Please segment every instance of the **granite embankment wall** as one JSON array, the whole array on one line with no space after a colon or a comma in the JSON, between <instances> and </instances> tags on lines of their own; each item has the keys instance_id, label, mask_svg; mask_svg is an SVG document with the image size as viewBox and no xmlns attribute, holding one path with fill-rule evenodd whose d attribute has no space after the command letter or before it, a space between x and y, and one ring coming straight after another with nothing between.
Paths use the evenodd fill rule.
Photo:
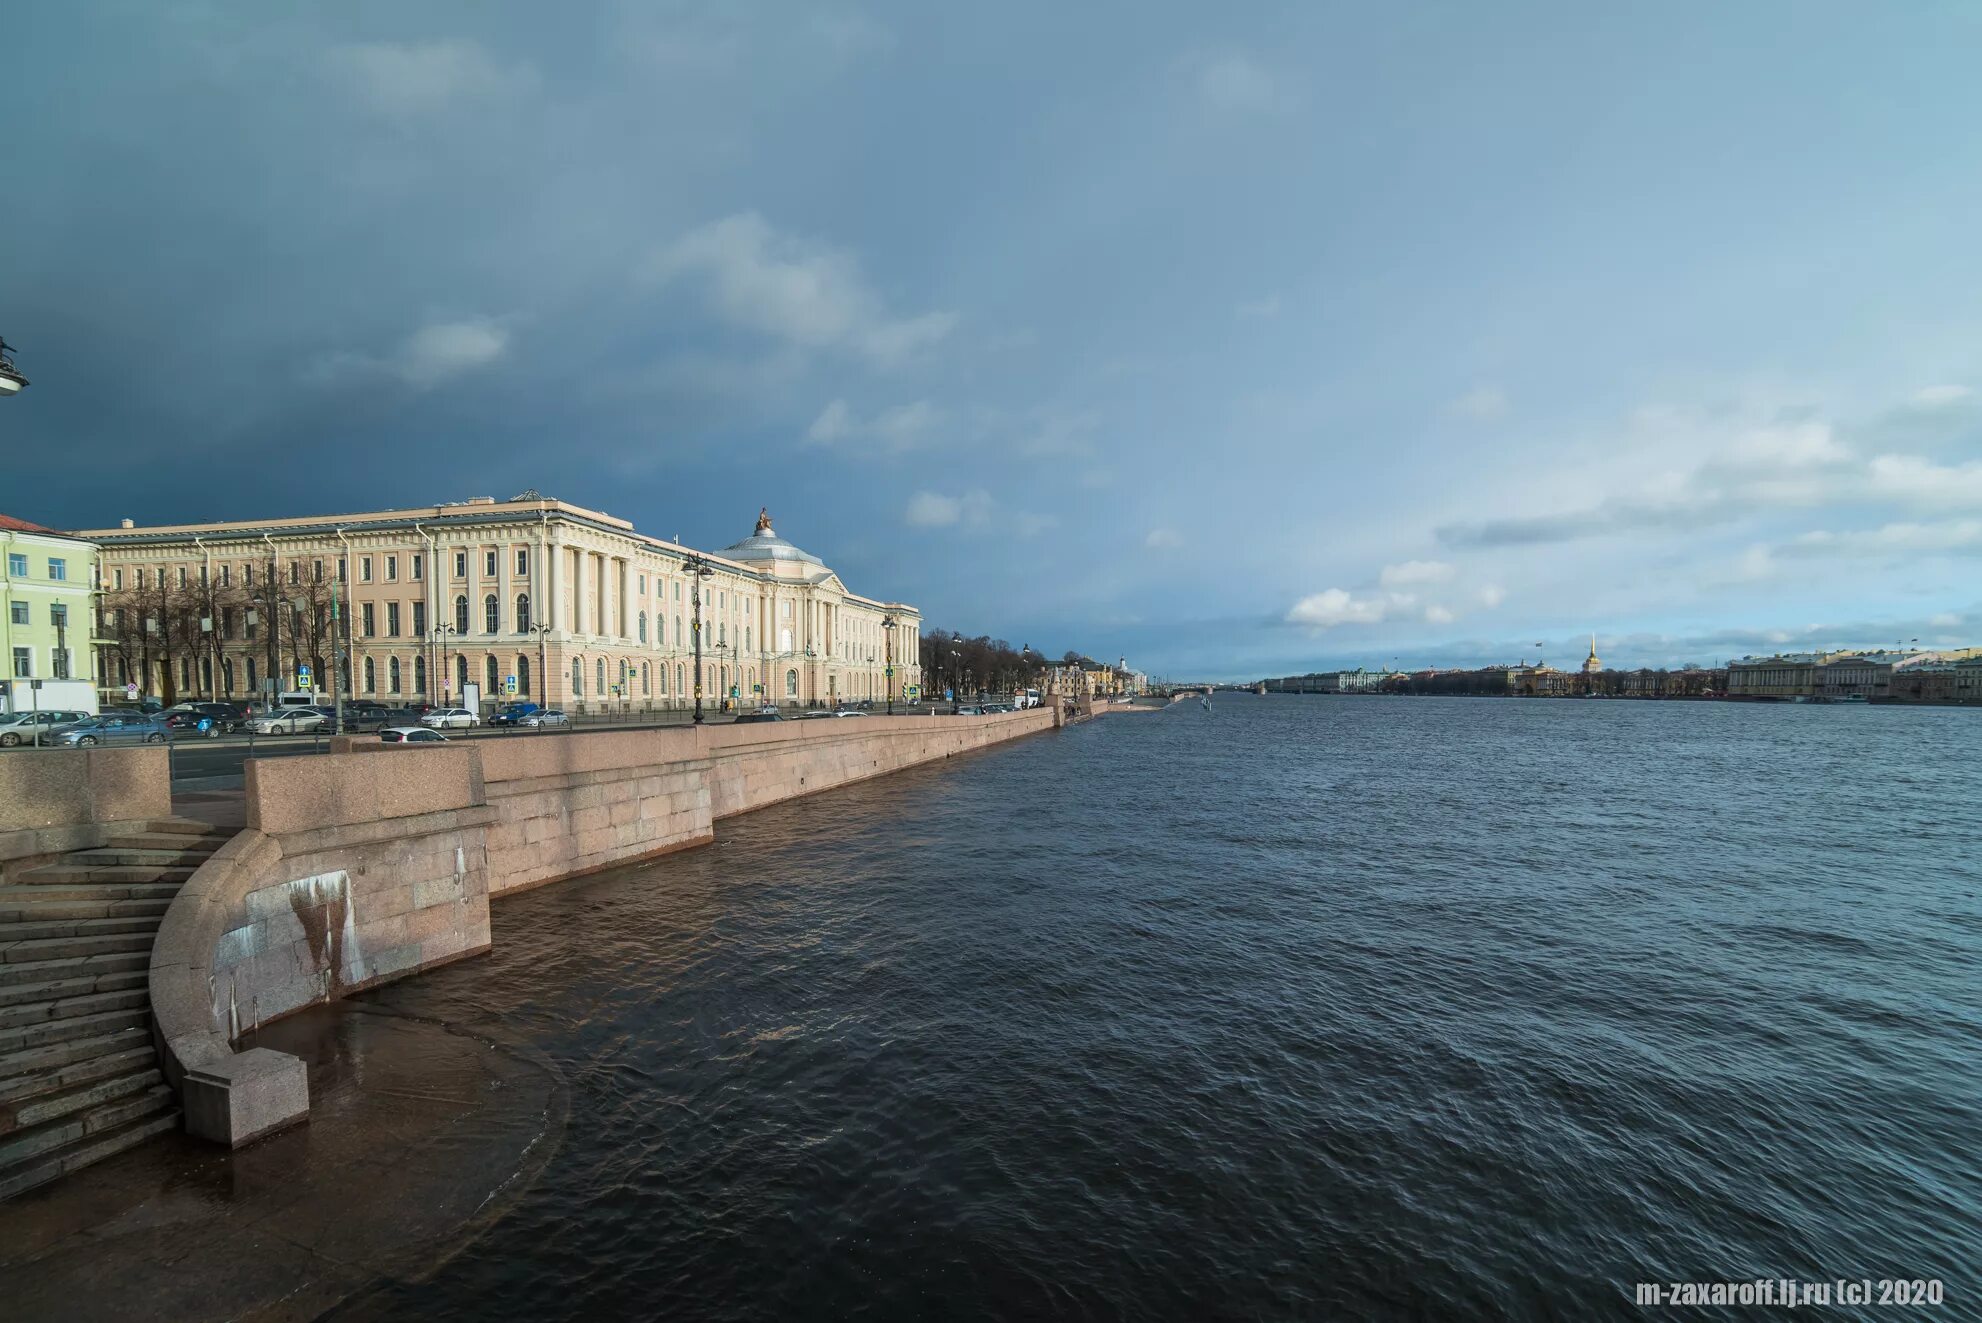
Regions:
<instances>
[{"instance_id":1,"label":"granite embankment wall","mask_svg":"<svg viewBox=\"0 0 1982 1323\"><path fill-rule=\"evenodd\" d=\"M232 1044L245 1032L295 1010L489 949L490 897L707 842L720 818L1045 730L1061 722L1050 708L983 717L882 717L476 740L429 748L364 746L316 757L250 760L245 777L247 827L196 872L166 914L153 954L150 984L156 1027L168 1076L187 1091L189 1129L234 1144L296 1119L300 1062L263 1050L237 1055Z\"/></svg>"},{"instance_id":2,"label":"granite embankment wall","mask_svg":"<svg viewBox=\"0 0 1982 1323\"><path fill-rule=\"evenodd\" d=\"M123 748L11 750L0 761L0 882L68 851L97 847L121 832L139 829L148 821L171 817L168 750L161 745Z\"/></svg>"}]
</instances>

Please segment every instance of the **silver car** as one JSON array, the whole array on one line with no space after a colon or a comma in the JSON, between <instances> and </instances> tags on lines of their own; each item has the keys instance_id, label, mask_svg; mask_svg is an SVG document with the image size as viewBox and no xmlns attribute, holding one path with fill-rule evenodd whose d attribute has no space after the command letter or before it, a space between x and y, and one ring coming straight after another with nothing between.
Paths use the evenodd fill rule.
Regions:
<instances>
[{"instance_id":1,"label":"silver car","mask_svg":"<svg viewBox=\"0 0 1982 1323\"><path fill-rule=\"evenodd\" d=\"M35 742L37 730L41 742L49 742L56 728L73 725L88 720L91 714L80 711L58 710L43 710L12 713L0 716L0 748Z\"/></svg>"},{"instance_id":2,"label":"silver car","mask_svg":"<svg viewBox=\"0 0 1982 1323\"><path fill-rule=\"evenodd\" d=\"M133 714L129 715L103 715L91 718L60 731L54 738L54 743L69 747L91 747L99 745L126 743L165 743L168 737L167 729L161 716Z\"/></svg>"},{"instance_id":3,"label":"silver car","mask_svg":"<svg viewBox=\"0 0 1982 1323\"><path fill-rule=\"evenodd\" d=\"M571 724L566 713L556 709L544 709L525 715L517 720L516 725L527 727L567 727Z\"/></svg>"},{"instance_id":4,"label":"silver car","mask_svg":"<svg viewBox=\"0 0 1982 1323\"><path fill-rule=\"evenodd\" d=\"M260 735L314 733L332 730L332 720L322 712L312 708L293 708L275 712L253 719L248 723L251 731Z\"/></svg>"},{"instance_id":5,"label":"silver car","mask_svg":"<svg viewBox=\"0 0 1982 1323\"><path fill-rule=\"evenodd\" d=\"M435 744L448 742L447 738L436 730L425 727L386 727L378 733L383 744Z\"/></svg>"}]
</instances>

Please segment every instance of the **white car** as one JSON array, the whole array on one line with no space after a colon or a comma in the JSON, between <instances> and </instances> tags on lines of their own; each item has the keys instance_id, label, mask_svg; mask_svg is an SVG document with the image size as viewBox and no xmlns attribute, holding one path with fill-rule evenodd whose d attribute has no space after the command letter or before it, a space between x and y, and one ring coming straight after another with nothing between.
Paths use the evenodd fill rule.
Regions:
<instances>
[{"instance_id":1,"label":"white car","mask_svg":"<svg viewBox=\"0 0 1982 1323\"><path fill-rule=\"evenodd\" d=\"M250 731L262 735L315 733L331 730L330 718L313 708L292 708L252 719L248 724Z\"/></svg>"},{"instance_id":2,"label":"white car","mask_svg":"<svg viewBox=\"0 0 1982 1323\"><path fill-rule=\"evenodd\" d=\"M430 728L472 728L481 724L478 717L470 710L459 708L443 708L430 711L421 718L421 725Z\"/></svg>"},{"instance_id":3,"label":"white car","mask_svg":"<svg viewBox=\"0 0 1982 1323\"><path fill-rule=\"evenodd\" d=\"M557 709L545 709L520 717L516 724L520 726L535 727L569 726L570 722L566 713Z\"/></svg>"},{"instance_id":4,"label":"white car","mask_svg":"<svg viewBox=\"0 0 1982 1323\"><path fill-rule=\"evenodd\" d=\"M388 744L431 744L448 742L446 737L436 730L422 726L420 727L391 727L382 729L379 733L381 741Z\"/></svg>"}]
</instances>

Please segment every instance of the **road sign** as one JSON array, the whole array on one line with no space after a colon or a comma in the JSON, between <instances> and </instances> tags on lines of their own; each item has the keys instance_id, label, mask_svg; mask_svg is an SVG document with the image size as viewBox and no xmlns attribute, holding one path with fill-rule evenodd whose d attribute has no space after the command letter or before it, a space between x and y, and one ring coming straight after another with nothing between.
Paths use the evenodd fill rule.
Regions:
<instances>
[{"instance_id":1,"label":"road sign","mask_svg":"<svg viewBox=\"0 0 1982 1323\"><path fill-rule=\"evenodd\" d=\"M904 689L904 694L907 701L912 702L919 700L921 691L919 684L907 684Z\"/></svg>"},{"instance_id":2,"label":"road sign","mask_svg":"<svg viewBox=\"0 0 1982 1323\"><path fill-rule=\"evenodd\" d=\"M514 674L504 676L504 693L509 696L515 696L518 692L518 680Z\"/></svg>"},{"instance_id":3,"label":"road sign","mask_svg":"<svg viewBox=\"0 0 1982 1323\"><path fill-rule=\"evenodd\" d=\"M884 667L884 675L890 679L894 674L894 669L891 665Z\"/></svg>"},{"instance_id":4,"label":"road sign","mask_svg":"<svg viewBox=\"0 0 1982 1323\"><path fill-rule=\"evenodd\" d=\"M730 697L735 698L740 697L740 690L738 686L732 685L730 688Z\"/></svg>"},{"instance_id":5,"label":"road sign","mask_svg":"<svg viewBox=\"0 0 1982 1323\"><path fill-rule=\"evenodd\" d=\"M306 690L310 689L312 674L310 668L306 665L299 665L297 669L297 682L299 690Z\"/></svg>"},{"instance_id":6,"label":"road sign","mask_svg":"<svg viewBox=\"0 0 1982 1323\"><path fill-rule=\"evenodd\" d=\"M137 698L139 693L138 686L134 683L127 683L124 688L127 700L133 700Z\"/></svg>"}]
</instances>

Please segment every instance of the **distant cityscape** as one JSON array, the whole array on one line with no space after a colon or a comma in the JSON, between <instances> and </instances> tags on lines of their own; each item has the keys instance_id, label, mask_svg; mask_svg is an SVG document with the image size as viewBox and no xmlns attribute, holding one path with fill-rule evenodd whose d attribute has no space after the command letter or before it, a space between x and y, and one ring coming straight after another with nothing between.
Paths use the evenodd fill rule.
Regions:
<instances>
[{"instance_id":1,"label":"distant cityscape","mask_svg":"<svg viewBox=\"0 0 1982 1323\"><path fill-rule=\"evenodd\" d=\"M1557 668L1539 660L1472 668L1364 669L1322 671L1263 680L1266 692L1313 694L1377 694L1723 700L1771 702L1857 702L1982 705L1982 646L1947 649L1900 648L1789 653L1742 657L1718 666L1685 665L1677 668L1605 669L1593 638L1588 656L1573 670Z\"/></svg>"}]
</instances>

